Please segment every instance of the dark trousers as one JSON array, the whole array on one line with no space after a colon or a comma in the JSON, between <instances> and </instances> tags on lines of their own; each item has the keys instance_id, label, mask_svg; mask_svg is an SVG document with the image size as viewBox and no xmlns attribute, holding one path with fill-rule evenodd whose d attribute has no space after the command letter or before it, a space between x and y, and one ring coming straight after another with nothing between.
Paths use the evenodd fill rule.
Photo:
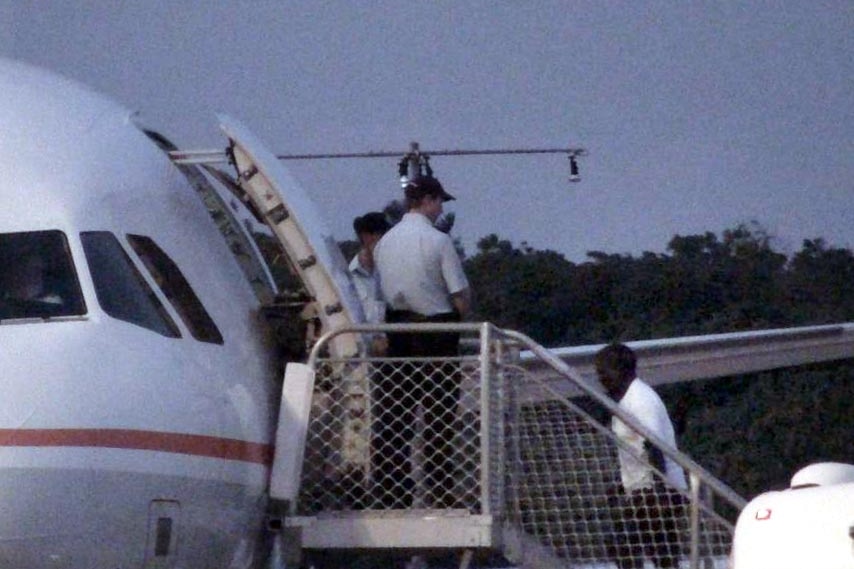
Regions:
<instances>
[{"instance_id":1,"label":"dark trousers","mask_svg":"<svg viewBox=\"0 0 854 569\"><path fill-rule=\"evenodd\" d=\"M411 507L413 487L411 460L417 410L420 405L423 409L424 473L425 502L432 507L454 507L454 439L458 430L457 419L457 408L459 397L459 365L451 362L405 362L384 363L375 377L372 401L373 427L372 464L376 496L384 507ZM398 358L445 358L458 356L459 333L389 333L388 356ZM459 322L459 317L454 313L426 317L410 312L388 310L386 320L390 323L417 322Z\"/></svg>"},{"instance_id":2,"label":"dark trousers","mask_svg":"<svg viewBox=\"0 0 854 569\"><path fill-rule=\"evenodd\" d=\"M681 533L686 529L685 499L681 494L660 484L654 488L638 490L627 494L621 492L612 497L609 504L613 521L613 540L609 545L609 555L621 569L642 569L644 558L649 559L660 569L677 568L683 549Z\"/></svg>"}]
</instances>

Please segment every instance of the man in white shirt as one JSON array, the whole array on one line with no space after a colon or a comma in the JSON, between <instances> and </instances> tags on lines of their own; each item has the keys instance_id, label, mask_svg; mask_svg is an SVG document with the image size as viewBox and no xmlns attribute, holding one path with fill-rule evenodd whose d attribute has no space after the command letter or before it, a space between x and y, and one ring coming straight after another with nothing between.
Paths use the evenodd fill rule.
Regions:
<instances>
[{"instance_id":1,"label":"man in white shirt","mask_svg":"<svg viewBox=\"0 0 854 569\"><path fill-rule=\"evenodd\" d=\"M400 317L416 320L431 319L438 321L463 318L468 314L470 307L469 285L462 268L462 264L451 237L435 228L434 224L443 211L443 202L455 199L446 192L437 179L430 177L422 177L413 179L406 187L405 192L408 210L401 221L384 236L377 245L375 255L383 295L390 309L394 311L411 313Z\"/></svg>"},{"instance_id":2,"label":"man in white shirt","mask_svg":"<svg viewBox=\"0 0 854 569\"><path fill-rule=\"evenodd\" d=\"M353 224L354 230L361 247L350 263L348 268L365 316L365 322L369 324L377 324L385 321L385 304L383 300L376 272L373 251L380 239L388 230L390 226L384 214L380 212L370 212L354 219ZM387 343L383 334L369 335L368 341L370 354L376 356L384 355L387 348Z\"/></svg>"},{"instance_id":3,"label":"man in white shirt","mask_svg":"<svg viewBox=\"0 0 854 569\"><path fill-rule=\"evenodd\" d=\"M383 376L376 384L374 399L374 476L385 504L390 507L408 507L411 503L413 485L410 461L416 409L420 403L424 411L425 500L432 506L444 508L458 506L453 493L455 460L453 440L457 431L457 408L459 393L459 372L455 364L427 364L407 365ZM452 239L433 225L443 211L443 202L454 199L434 177L419 177L410 181L405 189L407 212L399 223L385 234L373 251L382 292L387 305L386 321L390 323L457 322L467 316L470 309L469 285ZM425 334L389 333L388 356L405 358L446 358L458 355L459 333L437 333Z\"/></svg>"},{"instance_id":4,"label":"man in white shirt","mask_svg":"<svg viewBox=\"0 0 854 569\"><path fill-rule=\"evenodd\" d=\"M659 449L618 418L612 417L612 430L621 442L618 452L622 492L610 505L614 520L614 543L610 544L611 555L621 569L638 569L642 567L644 557L652 559L661 569L677 567L681 553L680 526L684 518L684 498L681 492L688 489L683 469ZM616 401L621 409L630 414L643 426L669 446L676 450L675 432L664 404L656 392L636 376L636 356L628 346L615 343L607 346L596 354L595 365L598 377L609 396Z\"/></svg>"}]
</instances>

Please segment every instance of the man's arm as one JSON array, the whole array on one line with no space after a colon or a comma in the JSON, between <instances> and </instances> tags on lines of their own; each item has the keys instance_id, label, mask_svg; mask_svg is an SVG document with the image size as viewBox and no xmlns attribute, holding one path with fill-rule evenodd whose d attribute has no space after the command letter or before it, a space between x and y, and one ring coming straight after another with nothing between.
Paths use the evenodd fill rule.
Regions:
<instances>
[{"instance_id":1,"label":"man's arm","mask_svg":"<svg viewBox=\"0 0 854 569\"><path fill-rule=\"evenodd\" d=\"M451 294L451 302L463 321L468 317L471 309L471 295L470 290L468 287L458 292Z\"/></svg>"},{"instance_id":2,"label":"man's arm","mask_svg":"<svg viewBox=\"0 0 854 569\"><path fill-rule=\"evenodd\" d=\"M440 249L440 261L442 276L449 291L451 303L462 319L467 318L471 310L471 293L469 283L462 266L461 260L456 250L452 240L448 235L442 234L442 241Z\"/></svg>"},{"instance_id":3,"label":"man's arm","mask_svg":"<svg viewBox=\"0 0 854 569\"><path fill-rule=\"evenodd\" d=\"M646 450L651 466L659 472L666 478L667 473L667 469L664 455L661 449L653 445L648 441L644 440L644 449Z\"/></svg>"}]
</instances>

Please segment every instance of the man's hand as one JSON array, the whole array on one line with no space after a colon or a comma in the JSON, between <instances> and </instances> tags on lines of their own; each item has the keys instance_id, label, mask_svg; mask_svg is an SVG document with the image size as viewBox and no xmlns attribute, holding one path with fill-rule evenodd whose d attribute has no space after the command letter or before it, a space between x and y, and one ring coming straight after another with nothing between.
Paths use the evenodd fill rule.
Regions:
<instances>
[{"instance_id":1,"label":"man's hand","mask_svg":"<svg viewBox=\"0 0 854 569\"><path fill-rule=\"evenodd\" d=\"M384 335L377 335L372 338L371 343L369 349L370 356L375 357L382 357L386 355L388 350L388 338Z\"/></svg>"}]
</instances>

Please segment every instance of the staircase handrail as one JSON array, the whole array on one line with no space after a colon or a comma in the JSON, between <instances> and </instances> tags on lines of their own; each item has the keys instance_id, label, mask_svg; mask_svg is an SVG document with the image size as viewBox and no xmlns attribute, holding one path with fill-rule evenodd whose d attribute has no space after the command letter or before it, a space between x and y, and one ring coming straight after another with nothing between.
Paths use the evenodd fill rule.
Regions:
<instances>
[{"instance_id":1,"label":"staircase handrail","mask_svg":"<svg viewBox=\"0 0 854 569\"><path fill-rule=\"evenodd\" d=\"M490 336L499 335L523 345L548 365L556 372L571 382L585 394L657 447L667 456L733 506L741 511L747 503L744 498L684 453L670 445L647 428L632 415L623 410L614 400L587 381L571 367L546 348L528 336L518 331L499 328L488 322L478 323L418 323L396 324L359 324L340 327L326 332L320 337L311 350L308 361L309 366L314 367L323 347L335 336L347 333L404 333L445 332L476 333L480 335L482 344ZM563 396L546 384L541 386L559 399ZM485 355L484 345L481 349L481 358Z\"/></svg>"}]
</instances>

